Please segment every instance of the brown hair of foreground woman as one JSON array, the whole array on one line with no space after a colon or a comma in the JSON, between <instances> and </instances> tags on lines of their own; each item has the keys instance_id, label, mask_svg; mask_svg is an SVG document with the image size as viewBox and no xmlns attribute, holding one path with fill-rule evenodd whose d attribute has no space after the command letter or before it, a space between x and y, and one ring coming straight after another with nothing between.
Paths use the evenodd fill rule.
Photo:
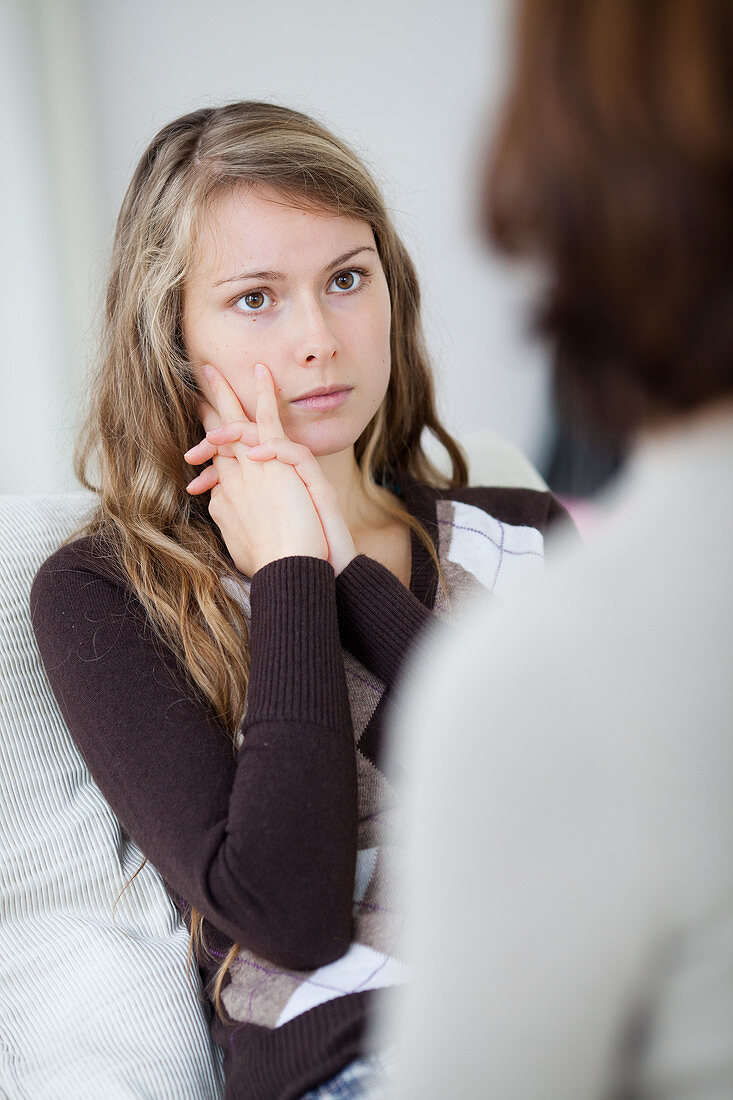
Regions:
<instances>
[{"instance_id":1,"label":"brown hair of foreground woman","mask_svg":"<svg viewBox=\"0 0 733 1100\"><path fill-rule=\"evenodd\" d=\"M484 217L485 232L507 254L541 261L547 281L535 325L555 351L555 386L560 406L576 408L598 425L624 435L640 425L683 414L729 395L733 389L733 5L727 0L525 0L519 5L514 70L499 134L491 153Z\"/></svg>"}]
</instances>

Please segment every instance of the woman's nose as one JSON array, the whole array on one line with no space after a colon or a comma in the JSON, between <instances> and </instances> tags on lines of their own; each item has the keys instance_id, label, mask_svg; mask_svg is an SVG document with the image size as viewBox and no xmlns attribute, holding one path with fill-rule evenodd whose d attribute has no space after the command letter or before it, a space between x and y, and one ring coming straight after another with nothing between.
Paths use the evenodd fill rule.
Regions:
<instances>
[{"instance_id":1,"label":"woman's nose","mask_svg":"<svg viewBox=\"0 0 733 1100\"><path fill-rule=\"evenodd\" d=\"M311 304L303 308L297 321L298 333L296 340L296 358L301 365L322 365L334 358L339 348L337 339L326 318L322 309L317 304Z\"/></svg>"}]
</instances>

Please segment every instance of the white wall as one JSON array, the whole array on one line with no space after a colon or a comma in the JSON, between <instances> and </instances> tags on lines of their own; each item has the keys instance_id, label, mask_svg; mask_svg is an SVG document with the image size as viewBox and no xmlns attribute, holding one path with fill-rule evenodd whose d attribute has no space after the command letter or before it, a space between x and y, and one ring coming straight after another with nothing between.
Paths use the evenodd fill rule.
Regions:
<instances>
[{"instance_id":1,"label":"white wall","mask_svg":"<svg viewBox=\"0 0 733 1100\"><path fill-rule=\"evenodd\" d=\"M79 48L84 56L74 79L87 65L92 119L89 143L95 162L83 175L96 181L93 203L101 209L100 232L91 217L83 259L93 281L100 282L101 262L127 181L144 146L163 123L196 106L240 98L265 98L316 114L360 151L383 183L399 225L421 272L427 329L437 368L441 406L447 425L458 433L489 426L519 444L536 460L541 453L546 417L544 370L540 352L524 340L526 286L476 243L474 178L477 154L505 75L507 0L310 0L280 0L276 3L235 0L75 0L56 0L79 13ZM47 472L29 470L23 490L48 486ZM78 300L72 325L78 335L83 326Z\"/></svg>"},{"instance_id":2,"label":"white wall","mask_svg":"<svg viewBox=\"0 0 733 1100\"><path fill-rule=\"evenodd\" d=\"M78 0L2 0L0 7L0 148L0 330L2 334L1 370L4 417L3 463L0 467L0 492L52 491L73 486L70 459L81 383L85 369L93 298L93 268L100 257L103 235L96 205L99 188L88 111L89 96L81 38L82 17Z\"/></svg>"}]
</instances>

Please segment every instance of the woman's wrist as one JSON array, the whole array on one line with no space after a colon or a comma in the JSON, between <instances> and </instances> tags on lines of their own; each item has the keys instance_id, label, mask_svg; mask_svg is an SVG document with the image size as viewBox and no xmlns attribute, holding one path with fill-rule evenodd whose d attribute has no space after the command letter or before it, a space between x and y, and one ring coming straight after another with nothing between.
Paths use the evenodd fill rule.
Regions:
<instances>
[{"instance_id":1,"label":"woman's wrist","mask_svg":"<svg viewBox=\"0 0 733 1100\"><path fill-rule=\"evenodd\" d=\"M331 563L334 569L334 573L338 577L357 556L356 548L352 547L351 549L336 555L332 554L330 558Z\"/></svg>"}]
</instances>

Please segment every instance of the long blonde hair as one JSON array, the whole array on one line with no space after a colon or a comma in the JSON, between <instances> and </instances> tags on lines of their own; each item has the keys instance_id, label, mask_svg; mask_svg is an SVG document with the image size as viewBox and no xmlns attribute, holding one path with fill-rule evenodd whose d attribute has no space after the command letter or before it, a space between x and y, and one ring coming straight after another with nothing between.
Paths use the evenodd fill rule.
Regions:
<instances>
[{"instance_id":1,"label":"long blonde hair","mask_svg":"<svg viewBox=\"0 0 733 1100\"><path fill-rule=\"evenodd\" d=\"M248 627L240 606L221 579L233 570L204 499L185 493L191 473L182 456L202 436L198 410L200 396L182 337L182 295L205 214L215 196L234 188L265 184L306 208L352 216L371 225L389 289L392 309L390 383L381 408L354 445L365 491L387 514L416 531L436 561L434 546L425 528L396 501L387 504L378 486L386 476L406 475L434 485L466 485L468 470L459 448L437 419L432 380L421 327L419 290L414 267L389 218L377 186L355 153L314 120L299 112L261 102L240 102L191 112L165 126L146 149L125 196L116 229L106 301L102 354L92 383L86 424L75 459L77 477L98 494L99 506L85 533L102 535L159 634L186 668L193 688L234 741L245 707L248 678ZM427 427L449 452L453 474L444 479L426 456L420 439ZM235 945L217 974L214 990L217 1006L222 982L239 945ZM192 947L202 948L202 916L192 911Z\"/></svg>"}]
</instances>

